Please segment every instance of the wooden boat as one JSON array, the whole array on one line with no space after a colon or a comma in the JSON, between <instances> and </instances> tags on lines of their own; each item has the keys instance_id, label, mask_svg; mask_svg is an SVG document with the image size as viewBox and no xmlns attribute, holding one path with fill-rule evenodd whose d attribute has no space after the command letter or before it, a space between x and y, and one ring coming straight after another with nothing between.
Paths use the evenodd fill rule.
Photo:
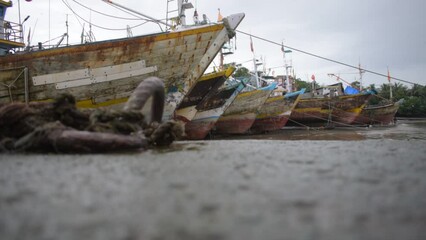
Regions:
<instances>
[{"instance_id":1,"label":"wooden boat","mask_svg":"<svg viewBox=\"0 0 426 240\"><path fill-rule=\"evenodd\" d=\"M23 47L23 35L21 30L18 38L10 39L3 37L0 47L4 53L0 58L0 103L13 102L45 101L53 98L57 95L65 92L74 95L79 107L97 107L108 106L125 102L135 88L144 79L150 76L156 76L164 80L166 89L166 101L164 119L170 118L176 107L193 85L201 76L225 43L235 35L235 30L244 17L242 13L223 18L220 23L186 26L178 26L175 30L154 34L69 46L31 51L24 51L13 54L4 54L12 48ZM189 3L187 1L177 0L180 5ZM178 12L179 16L184 16L184 6L182 10ZM18 23L17 29L23 29Z\"/></svg>"},{"instance_id":2,"label":"wooden boat","mask_svg":"<svg viewBox=\"0 0 426 240\"><path fill-rule=\"evenodd\" d=\"M265 87L253 90L240 93L222 115L217 122L215 126L215 132L221 134L241 134L247 132L255 121L257 114L257 112L265 102L268 97L276 86L276 83L272 83Z\"/></svg>"},{"instance_id":3,"label":"wooden boat","mask_svg":"<svg viewBox=\"0 0 426 240\"><path fill-rule=\"evenodd\" d=\"M333 85L320 89L315 92L306 93L302 95L298 103L291 113L290 119L291 125L319 127L344 126L352 124L356 119L367 104L369 99L373 96L371 92L366 92L350 95L344 95L343 86L340 84Z\"/></svg>"},{"instance_id":4,"label":"wooden boat","mask_svg":"<svg viewBox=\"0 0 426 240\"><path fill-rule=\"evenodd\" d=\"M185 123L191 121L196 114L198 110L197 106L200 104L207 95L215 93L224 83L229 76L235 71L235 67L230 67L227 69L222 71L205 74L197 81L191 89L185 96L181 102L176 109L174 118L182 121Z\"/></svg>"},{"instance_id":5,"label":"wooden boat","mask_svg":"<svg viewBox=\"0 0 426 240\"><path fill-rule=\"evenodd\" d=\"M200 140L205 138L215 125L219 118L230 105L238 95L245 87L245 81L240 81L240 82L233 84L229 86L224 86L206 97L197 107L197 112L193 119L185 125L186 138L192 140Z\"/></svg>"},{"instance_id":6,"label":"wooden boat","mask_svg":"<svg viewBox=\"0 0 426 240\"><path fill-rule=\"evenodd\" d=\"M356 119L353 124L356 125L389 125L394 124L395 116L395 115L399 108L399 104L397 103L386 103L388 104L376 105L369 105L364 108L363 108L361 113Z\"/></svg>"},{"instance_id":7,"label":"wooden boat","mask_svg":"<svg viewBox=\"0 0 426 240\"><path fill-rule=\"evenodd\" d=\"M284 95L280 94L279 96L269 96L267 100L259 110L257 114L256 119L252 126L250 130L254 132L261 132L272 131L277 130L283 128L286 124L289 118L292 111L296 105L299 101L300 97L305 91L305 89L296 92L288 93Z\"/></svg>"}]
</instances>

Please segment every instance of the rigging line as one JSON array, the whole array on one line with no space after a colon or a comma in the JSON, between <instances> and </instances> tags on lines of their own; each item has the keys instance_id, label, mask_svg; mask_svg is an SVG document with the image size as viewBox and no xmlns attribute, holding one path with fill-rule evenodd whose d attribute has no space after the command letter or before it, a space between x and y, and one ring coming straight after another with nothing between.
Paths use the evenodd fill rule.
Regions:
<instances>
[{"instance_id":1,"label":"rigging line","mask_svg":"<svg viewBox=\"0 0 426 240\"><path fill-rule=\"evenodd\" d=\"M116 29L112 28L108 28L104 27L94 24L89 21L88 21L76 13L70 6L66 4L64 0L61 1L68 7L70 11L72 11L75 15L76 16L86 22L92 25L101 29L113 31L123 31L129 29L127 28L118 28ZM131 27L130 28L132 29L138 27L147 23L148 21L145 22Z\"/></svg>"},{"instance_id":2,"label":"rigging line","mask_svg":"<svg viewBox=\"0 0 426 240\"><path fill-rule=\"evenodd\" d=\"M324 57L305 51L285 45L257 36L244 32L240 30L235 31L252 37L281 47L283 46L294 51L296 51L313 57L320 58L320 59L328 61L342 65L359 70L360 69L363 71L373 74L385 77L388 77L388 75L369 70L345 63L328 58ZM415 85L420 85L420 84L401 79L400 78L390 77L392 79L403 82Z\"/></svg>"},{"instance_id":3,"label":"rigging line","mask_svg":"<svg viewBox=\"0 0 426 240\"><path fill-rule=\"evenodd\" d=\"M51 41L57 40L58 39L64 36L64 34L61 35L52 39L50 39L44 42L41 43L44 44L45 44Z\"/></svg>"},{"instance_id":4,"label":"rigging line","mask_svg":"<svg viewBox=\"0 0 426 240\"><path fill-rule=\"evenodd\" d=\"M164 32L159 22L157 21L156 21L149 19L145 18L141 18L141 17L127 10L121 8L108 2L106 2L106 3L115 8L130 15L134 16L141 19L145 20L145 21L154 23L158 25L162 33L163 32Z\"/></svg>"},{"instance_id":5,"label":"rigging line","mask_svg":"<svg viewBox=\"0 0 426 240\"><path fill-rule=\"evenodd\" d=\"M78 15L74 14L73 15L76 19L77 21L80 25L83 30L84 30L84 24L82 24L80 20L77 16ZM66 0L65 1L63 0L61 1L69 8L71 8L69 5L68 1ZM83 31L88 35L90 34L86 31Z\"/></svg>"},{"instance_id":6,"label":"rigging line","mask_svg":"<svg viewBox=\"0 0 426 240\"><path fill-rule=\"evenodd\" d=\"M76 19L82 28L85 26L80 22L80 21L78 17L74 14L73 15ZM68 4L70 4L65 0L66 1L63 0L61 1L65 4L64 5L68 6L66 7L69 8Z\"/></svg>"},{"instance_id":7,"label":"rigging line","mask_svg":"<svg viewBox=\"0 0 426 240\"><path fill-rule=\"evenodd\" d=\"M127 20L143 20L145 19L137 18L129 18L116 16L104 13L93 9L88 7L81 3L75 0L72 0L72 1L81 6L92 11L101 15L107 16L108 17L120 19Z\"/></svg>"},{"instance_id":8,"label":"rigging line","mask_svg":"<svg viewBox=\"0 0 426 240\"><path fill-rule=\"evenodd\" d=\"M115 5L108 2L104 2L111 6L123 12L135 17L136 18L127 18L130 20L142 20L154 22L158 22L157 21L146 18L141 17L141 16L136 14L132 12L119 7ZM162 18L164 19L157 19L160 21L166 20L166 18ZM76 0L71 0L74 1ZM112 14L111 16L113 16Z\"/></svg>"},{"instance_id":9,"label":"rigging line","mask_svg":"<svg viewBox=\"0 0 426 240\"><path fill-rule=\"evenodd\" d=\"M290 121L305 128L306 130L318 132L324 131L325 130L321 129L323 127L312 127L301 123L294 120L290 118L287 120ZM364 129L364 128L360 126L350 125L349 126L349 127L353 127L357 129ZM317 118L321 120L327 120L328 122L328 119L321 118L313 115L310 115L312 117ZM307 115L309 115L309 114L304 113ZM332 120L331 122L333 122ZM337 121L336 123L338 123ZM340 122L339 124L341 124ZM347 125L346 127L348 127ZM339 140L338 138L337 140Z\"/></svg>"}]
</instances>

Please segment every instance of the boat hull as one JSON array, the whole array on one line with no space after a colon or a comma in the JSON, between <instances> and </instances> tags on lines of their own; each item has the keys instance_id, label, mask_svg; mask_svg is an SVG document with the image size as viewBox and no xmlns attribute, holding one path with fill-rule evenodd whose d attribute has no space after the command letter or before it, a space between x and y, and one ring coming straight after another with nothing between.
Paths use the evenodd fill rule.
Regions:
<instances>
[{"instance_id":1,"label":"boat hull","mask_svg":"<svg viewBox=\"0 0 426 240\"><path fill-rule=\"evenodd\" d=\"M314 98L312 97L300 99L298 103L292 112L290 118L291 125L303 126L322 127L327 127L331 125L336 126L344 126L352 124L356 119L372 96L371 94L357 94L355 95L347 95L334 97Z\"/></svg>"},{"instance_id":2,"label":"boat hull","mask_svg":"<svg viewBox=\"0 0 426 240\"><path fill-rule=\"evenodd\" d=\"M185 125L185 130L186 136L185 138L189 140L201 140L206 138L208 134L215 125L219 116L216 117L212 116L211 118L197 119L195 119Z\"/></svg>"},{"instance_id":3,"label":"boat hull","mask_svg":"<svg viewBox=\"0 0 426 240\"><path fill-rule=\"evenodd\" d=\"M251 112L249 113L239 114L235 114L221 117L216 124L215 129L216 133L223 134L241 134L245 133L250 129L254 122L257 114L255 112Z\"/></svg>"},{"instance_id":4,"label":"boat hull","mask_svg":"<svg viewBox=\"0 0 426 240\"><path fill-rule=\"evenodd\" d=\"M203 75L194 85L191 89L185 96L177 108L174 114L175 115L174 119L180 120L186 123L191 121L197 113L199 108L197 107L205 98L209 98L209 96L215 94L218 90L224 83L229 76L234 72L235 68L231 67L229 69L222 71Z\"/></svg>"},{"instance_id":5,"label":"boat hull","mask_svg":"<svg viewBox=\"0 0 426 240\"><path fill-rule=\"evenodd\" d=\"M399 105L396 103L391 103L393 104L389 104L377 106L367 106L363 109L361 113L356 119L354 122L355 125L390 125L394 123L395 115L399 109Z\"/></svg>"},{"instance_id":6,"label":"boat hull","mask_svg":"<svg viewBox=\"0 0 426 240\"><path fill-rule=\"evenodd\" d=\"M256 119L251 128L251 131L256 132L263 132L272 131L280 129L284 127L288 121L292 111L298 102L300 98L300 94L298 94L288 99L283 96L270 96L259 110Z\"/></svg>"},{"instance_id":7,"label":"boat hull","mask_svg":"<svg viewBox=\"0 0 426 240\"><path fill-rule=\"evenodd\" d=\"M51 99L62 93L70 93L76 97L78 107L99 107L108 106L125 102L137 85L144 79L150 76L156 76L164 80L166 89L166 107L170 112L164 114L165 118L170 118L174 110L192 86L201 76L217 54L225 42L229 41L233 31L243 19L244 14L231 15L227 24L205 25L178 31L91 43L80 45L8 55L0 57L0 80L3 85L14 87L0 87L0 102L22 101L43 101Z\"/></svg>"},{"instance_id":8,"label":"boat hull","mask_svg":"<svg viewBox=\"0 0 426 240\"><path fill-rule=\"evenodd\" d=\"M256 132L263 132L274 131L283 128L286 124L287 123L291 113L291 111L289 111L281 115L268 117L260 119L256 119L251 128L251 131Z\"/></svg>"},{"instance_id":9,"label":"boat hull","mask_svg":"<svg viewBox=\"0 0 426 240\"><path fill-rule=\"evenodd\" d=\"M244 87L243 83L224 89L220 89L217 93L210 95L204 99L202 103L197 106L198 111L191 122L186 123L185 128L187 139L194 140L200 140L205 138L213 128L220 117L224 112L230 105L241 91Z\"/></svg>"},{"instance_id":10,"label":"boat hull","mask_svg":"<svg viewBox=\"0 0 426 240\"><path fill-rule=\"evenodd\" d=\"M215 128L215 132L221 134L241 134L247 132L255 121L257 115L257 111L262 107L268 97L271 93L275 86L275 83L273 85L263 88L246 92L243 92L239 94L217 122Z\"/></svg>"}]
</instances>

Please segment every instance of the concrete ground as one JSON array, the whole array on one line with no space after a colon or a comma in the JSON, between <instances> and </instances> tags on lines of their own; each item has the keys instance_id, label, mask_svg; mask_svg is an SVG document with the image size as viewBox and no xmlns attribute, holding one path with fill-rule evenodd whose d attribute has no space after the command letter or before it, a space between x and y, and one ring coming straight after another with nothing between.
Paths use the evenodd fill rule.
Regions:
<instances>
[{"instance_id":1,"label":"concrete ground","mask_svg":"<svg viewBox=\"0 0 426 240\"><path fill-rule=\"evenodd\" d=\"M426 140L367 139L354 141L258 140L230 140L187 142L175 142L170 149L148 151L143 153L100 155L0 155L0 239L222 239L356 239L369 240L387 239L426 240Z\"/></svg>"}]
</instances>

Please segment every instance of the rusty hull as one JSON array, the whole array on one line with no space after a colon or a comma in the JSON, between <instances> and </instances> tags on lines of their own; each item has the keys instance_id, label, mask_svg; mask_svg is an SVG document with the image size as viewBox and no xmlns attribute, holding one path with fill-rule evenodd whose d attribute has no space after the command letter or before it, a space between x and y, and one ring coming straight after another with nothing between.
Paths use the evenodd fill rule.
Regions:
<instances>
[{"instance_id":1,"label":"rusty hull","mask_svg":"<svg viewBox=\"0 0 426 240\"><path fill-rule=\"evenodd\" d=\"M381 105L367 106L363 109L361 113L356 119L353 124L356 125L389 125L393 124L395 119L395 115L397 112L399 108L399 104L397 103L390 103L392 104Z\"/></svg>"},{"instance_id":2,"label":"rusty hull","mask_svg":"<svg viewBox=\"0 0 426 240\"><path fill-rule=\"evenodd\" d=\"M154 75L163 79L168 92L188 89L192 83L199 78L217 53L224 42L228 40L225 29L223 24L220 24L185 30L179 32L165 33L91 43L80 45L8 55L0 58L0 83L11 87L0 86L0 103L15 101L24 101L25 91L24 74L18 75L24 67L28 68L29 77L28 85L30 101L41 101L50 99L61 93L66 92L73 94L79 102L84 101L89 102L88 106L95 107L102 103L114 104L128 97L136 86L146 77ZM137 77L129 77L114 81L103 82L85 86L62 89L56 89L54 84L50 84L35 86L31 80L35 76L89 68L97 68L122 64L144 60L147 66L157 66L157 72Z\"/></svg>"},{"instance_id":3,"label":"rusty hull","mask_svg":"<svg viewBox=\"0 0 426 240\"><path fill-rule=\"evenodd\" d=\"M206 96L203 100L197 107L197 112L193 119L185 125L185 130L187 139L194 140L200 140L205 138L213 128L220 117L233 101L245 86L244 83L240 83L233 86L220 88L215 92Z\"/></svg>"},{"instance_id":4,"label":"rusty hull","mask_svg":"<svg viewBox=\"0 0 426 240\"><path fill-rule=\"evenodd\" d=\"M254 122L258 111L265 102L268 97L272 92L273 88L268 88L267 90L263 89L259 89L240 93L226 110L223 114L218 120L215 127L215 131L220 134L239 134L247 132L250 128Z\"/></svg>"},{"instance_id":5,"label":"rusty hull","mask_svg":"<svg viewBox=\"0 0 426 240\"><path fill-rule=\"evenodd\" d=\"M256 119L251 128L251 131L256 132L261 132L272 131L277 130L283 128L286 124L289 118L292 111L300 99L300 94L295 97L287 99L283 96L270 96L259 110Z\"/></svg>"},{"instance_id":6,"label":"rusty hull","mask_svg":"<svg viewBox=\"0 0 426 240\"><path fill-rule=\"evenodd\" d=\"M348 95L332 97L306 97L311 93L307 93L299 101L295 108L293 110L290 116L290 125L319 127L328 126L331 124L336 125L347 125L352 124L373 95L369 94L364 94Z\"/></svg>"},{"instance_id":7,"label":"rusty hull","mask_svg":"<svg viewBox=\"0 0 426 240\"><path fill-rule=\"evenodd\" d=\"M235 67L230 67L225 70L205 74L198 80L184 97L183 99L176 109L175 114L175 119L182 120L185 124L191 121L199 111L203 111L203 106L212 98L220 92L219 88L221 88L228 77L235 71Z\"/></svg>"}]
</instances>

